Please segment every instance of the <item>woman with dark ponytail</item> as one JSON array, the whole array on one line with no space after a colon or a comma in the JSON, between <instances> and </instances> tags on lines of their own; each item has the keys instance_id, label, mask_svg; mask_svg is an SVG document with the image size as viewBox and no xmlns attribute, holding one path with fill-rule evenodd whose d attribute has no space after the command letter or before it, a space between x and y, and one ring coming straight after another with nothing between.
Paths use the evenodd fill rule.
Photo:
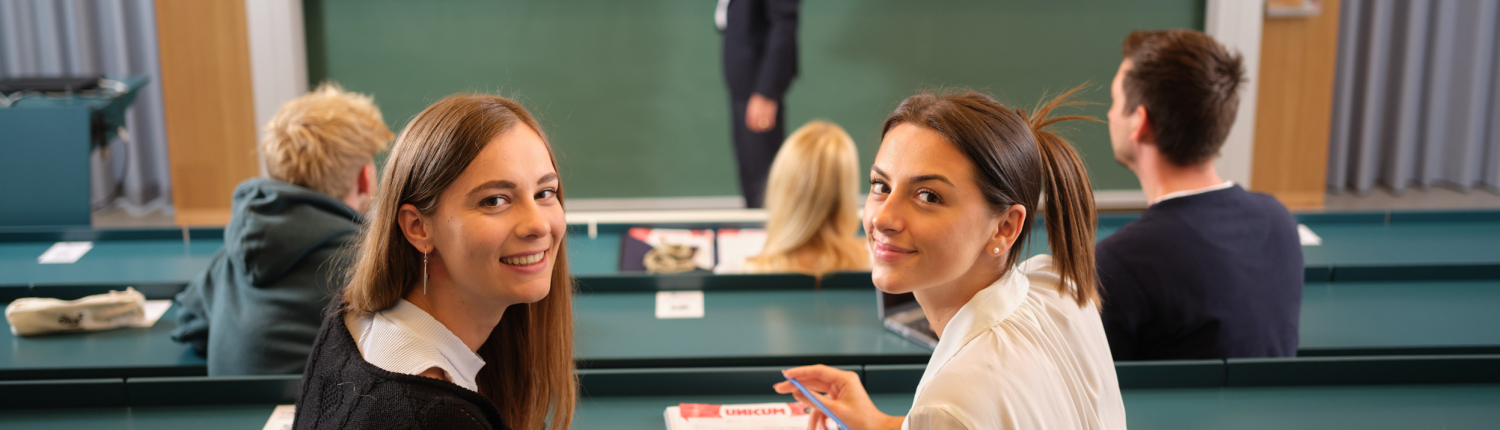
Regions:
<instances>
[{"instance_id":1,"label":"woman with dark ponytail","mask_svg":"<svg viewBox=\"0 0 1500 430\"><path fill-rule=\"evenodd\" d=\"M906 417L884 415L872 404L856 374L820 365L795 368L783 372L807 386L825 406L852 429L1125 428L1125 414L1108 345L1101 322L1093 253L1096 218L1090 184L1082 162L1068 143L1047 129L1056 122L1091 118L1076 116L1048 117L1055 108L1078 104L1068 98L1080 89L1074 87L1029 114L974 92L920 93L906 99L885 121L881 146L871 170L871 188L863 214L875 286L888 293L914 293L939 340ZM1022 260L1036 213L1043 212L1051 254ZM773 387L811 405L789 382ZM815 408L811 424L819 424L824 417Z\"/></svg>"}]
</instances>

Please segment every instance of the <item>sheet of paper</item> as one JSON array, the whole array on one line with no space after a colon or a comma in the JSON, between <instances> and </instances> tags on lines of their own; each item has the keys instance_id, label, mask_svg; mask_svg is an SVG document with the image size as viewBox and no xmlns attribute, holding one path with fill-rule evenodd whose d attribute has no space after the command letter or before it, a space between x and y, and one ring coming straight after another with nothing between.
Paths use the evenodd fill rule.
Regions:
<instances>
[{"instance_id":1,"label":"sheet of paper","mask_svg":"<svg viewBox=\"0 0 1500 430\"><path fill-rule=\"evenodd\" d=\"M147 300L144 305L145 315L145 319L132 326L147 328L151 327L157 322L172 305L172 300Z\"/></svg>"},{"instance_id":2,"label":"sheet of paper","mask_svg":"<svg viewBox=\"0 0 1500 430\"><path fill-rule=\"evenodd\" d=\"M744 259L761 254L766 238L766 232L761 229L719 229L717 236L718 263L713 270L715 274L734 274L743 273Z\"/></svg>"},{"instance_id":3,"label":"sheet of paper","mask_svg":"<svg viewBox=\"0 0 1500 430\"><path fill-rule=\"evenodd\" d=\"M1321 238L1310 229L1310 228L1303 224L1298 224L1298 232L1301 245L1306 246L1318 246L1322 243Z\"/></svg>"},{"instance_id":4,"label":"sheet of paper","mask_svg":"<svg viewBox=\"0 0 1500 430\"><path fill-rule=\"evenodd\" d=\"M701 318L705 316L703 291L661 291L657 293L655 314L657 319L688 318Z\"/></svg>"},{"instance_id":5,"label":"sheet of paper","mask_svg":"<svg viewBox=\"0 0 1500 430\"><path fill-rule=\"evenodd\" d=\"M69 264L74 263L90 250L93 246L92 242L86 241L81 242L56 242L38 257L38 264Z\"/></svg>"},{"instance_id":6,"label":"sheet of paper","mask_svg":"<svg viewBox=\"0 0 1500 430\"><path fill-rule=\"evenodd\" d=\"M295 405L278 405L273 411L269 419L262 430L291 430L295 415Z\"/></svg>"}]
</instances>

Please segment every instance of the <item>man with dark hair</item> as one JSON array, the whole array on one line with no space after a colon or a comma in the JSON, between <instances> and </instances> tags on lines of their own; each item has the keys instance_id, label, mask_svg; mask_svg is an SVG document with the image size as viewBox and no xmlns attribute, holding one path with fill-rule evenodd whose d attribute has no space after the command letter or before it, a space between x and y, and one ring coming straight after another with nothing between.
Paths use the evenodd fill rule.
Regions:
<instances>
[{"instance_id":1,"label":"man with dark hair","mask_svg":"<svg viewBox=\"0 0 1500 430\"><path fill-rule=\"evenodd\" d=\"M1243 72L1240 58L1206 35L1192 30L1134 31L1124 43L1124 59L1112 84L1113 103L1108 115L1115 159L1136 173L1150 205L1140 217L1097 245L1096 260L1104 297L1103 322L1115 360L1194 359L1241 357L1290 356L1296 355L1304 266L1296 223L1285 207L1268 195L1248 191L1219 177L1213 164L1235 118Z\"/></svg>"}]
</instances>

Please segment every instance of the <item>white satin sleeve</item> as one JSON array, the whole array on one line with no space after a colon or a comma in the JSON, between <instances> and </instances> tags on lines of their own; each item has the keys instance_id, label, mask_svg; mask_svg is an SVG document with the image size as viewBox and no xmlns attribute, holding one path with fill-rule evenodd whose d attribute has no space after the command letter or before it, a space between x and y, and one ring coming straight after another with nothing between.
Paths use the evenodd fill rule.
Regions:
<instances>
[{"instance_id":1,"label":"white satin sleeve","mask_svg":"<svg viewBox=\"0 0 1500 430\"><path fill-rule=\"evenodd\" d=\"M945 406L917 406L910 411L903 422L902 430L966 430L975 429L971 422L957 411Z\"/></svg>"}]
</instances>

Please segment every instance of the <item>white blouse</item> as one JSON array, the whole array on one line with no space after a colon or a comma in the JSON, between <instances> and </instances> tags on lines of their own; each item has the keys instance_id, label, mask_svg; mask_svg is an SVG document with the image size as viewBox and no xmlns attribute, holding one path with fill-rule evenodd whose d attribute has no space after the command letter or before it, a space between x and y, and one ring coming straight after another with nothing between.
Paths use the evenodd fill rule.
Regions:
<instances>
[{"instance_id":1,"label":"white blouse","mask_svg":"<svg viewBox=\"0 0 1500 430\"><path fill-rule=\"evenodd\" d=\"M1098 311L1093 303L1080 308L1071 296L1059 291L1060 280L1048 255L1039 255L1020 264L995 283L976 294L948 323L918 386L913 404L902 429L1126 429L1126 416L1110 352Z\"/></svg>"},{"instance_id":2,"label":"white blouse","mask_svg":"<svg viewBox=\"0 0 1500 430\"><path fill-rule=\"evenodd\" d=\"M418 375L432 368L438 368L444 371L453 383L473 391L479 391L475 379L480 369L485 365L485 361L470 349L440 322L418 307L403 299L394 306L372 315L356 318L351 314L345 317L345 322L363 358L379 368L395 373Z\"/></svg>"}]
</instances>

